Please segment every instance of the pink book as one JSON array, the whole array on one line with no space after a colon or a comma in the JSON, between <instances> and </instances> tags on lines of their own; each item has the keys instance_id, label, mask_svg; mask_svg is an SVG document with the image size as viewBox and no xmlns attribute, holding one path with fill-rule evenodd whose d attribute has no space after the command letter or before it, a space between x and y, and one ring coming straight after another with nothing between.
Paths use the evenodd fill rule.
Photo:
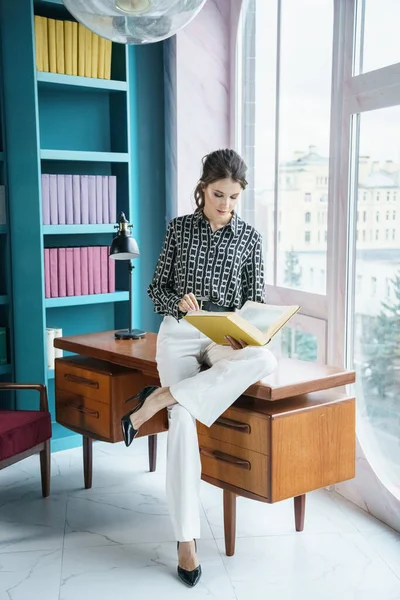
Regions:
<instances>
[{"instance_id":1,"label":"pink book","mask_svg":"<svg viewBox=\"0 0 400 600\"><path fill-rule=\"evenodd\" d=\"M102 293L101 290L102 289L101 284L101 257L100 246L93 246L93 262L94 284L94 293L97 294Z\"/></svg>"},{"instance_id":2,"label":"pink book","mask_svg":"<svg viewBox=\"0 0 400 600\"><path fill-rule=\"evenodd\" d=\"M116 187L117 183L116 176L109 176L109 217L111 223L116 223L117 217L117 191Z\"/></svg>"},{"instance_id":3,"label":"pink book","mask_svg":"<svg viewBox=\"0 0 400 600\"><path fill-rule=\"evenodd\" d=\"M58 224L66 224L66 209L65 186L65 179L63 174L57 174L57 194L58 216Z\"/></svg>"},{"instance_id":4,"label":"pink book","mask_svg":"<svg viewBox=\"0 0 400 600\"><path fill-rule=\"evenodd\" d=\"M57 192L57 175L53 174L49 174L49 185L50 207L50 224L54 225L58 224L58 215Z\"/></svg>"},{"instance_id":5,"label":"pink book","mask_svg":"<svg viewBox=\"0 0 400 600\"><path fill-rule=\"evenodd\" d=\"M80 175L80 190L81 212L81 224L89 224L89 207L88 184L88 175Z\"/></svg>"},{"instance_id":6,"label":"pink book","mask_svg":"<svg viewBox=\"0 0 400 600\"><path fill-rule=\"evenodd\" d=\"M58 285L59 297L64 297L67 295L66 280L66 248L58 248Z\"/></svg>"},{"instance_id":7,"label":"pink book","mask_svg":"<svg viewBox=\"0 0 400 600\"><path fill-rule=\"evenodd\" d=\"M97 224L97 211L96 188L96 175L88 175L88 197L89 213L88 215L90 224Z\"/></svg>"},{"instance_id":8,"label":"pink book","mask_svg":"<svg viewBox=\"0 0 400 600\"><path fill-rule=\"evenodd\" d=\"M102 192L103 214L103 223L109 223L111 222L109 216L109 193L108 176L101 176L102 182Z\"/></svg>"},{"instance_id":9,"label":"pink book","mask_svg":"<svg viewBox=\"0 0 400 600\"><path fill-rule=\"evenodd\" d=\"M53 298L59 297L58 296L58 248L50 248L49 251L50 275L50 296Z\"/></svg>"},{"instance_id":10,"label":"pink book","mask_svg":"<svg viewBox=\"0 0 400 600\"><path fill-rule=\"evenodd\" d=\"M67 296L74 296L74 273L73 266L74 268L73 259L73 248L66 248L66 280Z\"/></svg>"},{"instance_id":11,"label":"pink book","mask_svg":"<svg viewBox=\"0 0 400 600\"><path fill-rule=\"evenodd\" d=\"M45 282L45 298L49 298L51 297L50 286L50 262L49 249L45 247L44 252L44 260Z\"/></svg>"},{"instance_id":12,"label":"pink book","mask_svg":"<svg viewBox=\"0 0 400 600\"><path fill-rule=\"evenodd\" d=\"M94 258L93 247L89 245L88 250L88 286L89 294L94 294Z\"/></svg>"},{"instance_id":13,"label":"pink book","mask_svg":"<svg viewBox=\"0 0 400 600\"><path fill-rule=\"evenodd\" d=\"M49 174L42 174L41 177L42 199L42 221L44 225L50 225L50 199L49 178Z\"/></svg>"},{"instance_id":14,"label":"pink book","mask_svg":"<svg viewBox=\"0 0 400 600\"><path fill-rule=\"evenodd\" d=\"M73 224L81 224L81 211L80 188L80 175L72 175L72 183L73 205Z\"/></svg>"},{"instance_id":15,"label":"pink book","mask_svg":"<svg viewBox=\"0 0 400 600\"><path fill-rule=\"evenodd\" d=\"M89 282L88 259L88 247L81 247L80 249L81 271L81 292L83 296L89 294Z\"/></svg>"},{"instance_id":16,"label":"pink book","mask_svg":"<svg viewBox=\"0 0 400 600\"><path fill-rule=\"evenodd\" d=\"M82 295L81 276L81 264L80 247L73 247L73 263L74 285L74 296Z\"/></svg>"},{"instance_id":17,"label":"pink book","mask_svg":"<svg viewBox=\"0 0 400 600\"><path fill-rule=\"evenodd\" d=\"M115 259L113 259L109 257L108 262L108 292L110 293L114 293L115 291ZM107 250L109 254L109 247Z\"/></svg>"},{"instance_id":18,"label":"pink book","mask_svg":"<svg viewBox=\"0 0 400 600\"><path fill-rule=\"evenodd\" d=\"M100 224L104 223L103 216L103 187L102 176L96 176L96 213L97 223Z\"/></svg>"},{"instance_id":19,"label":"pink book","mask_svg":"<svg viewBox=\"0 0 400 600\"><path fill-rule=\"evenodd\" d=\"M64 175L65 181L65 206L66 224L74 224L73 198L73 190L72 175Z\"/></svg>"},{"instance_id":20,"label":"pink book","mask_svg":"<svg viewBox=\"0 0 400 600\"><path fill-rule=\"evenodd\" d=\"M108 246L100 246L100 271L101 289L101 293L107 294L108 292Z\"/></svg>"}]
</instances>

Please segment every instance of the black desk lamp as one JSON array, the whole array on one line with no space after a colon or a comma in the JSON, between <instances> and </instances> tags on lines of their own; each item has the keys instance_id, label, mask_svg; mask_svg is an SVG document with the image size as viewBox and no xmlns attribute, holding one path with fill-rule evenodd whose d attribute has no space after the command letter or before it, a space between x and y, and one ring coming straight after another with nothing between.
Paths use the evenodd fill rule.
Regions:
<instances>
[{"instance_id":1,"label":"black desk lamp","mask_svg":"<svg viewBox=\"0 0 400 600\"><path fill-rule=\"evenodd\" d=\"M124 213L120 212L119 224L114 227L118 230L118 234L113 240L110 249L110 258L117 260L128 260L129 262L129 329L121 330L115 332L115 338L120 340L129 339L139 339L145 337L145 332L138 329L132 329L132 272L134 268L131 260L140 257L138 245L134 238L131 237L130 229L132 225L128 223Z\"/></svg>"}]
</instances>

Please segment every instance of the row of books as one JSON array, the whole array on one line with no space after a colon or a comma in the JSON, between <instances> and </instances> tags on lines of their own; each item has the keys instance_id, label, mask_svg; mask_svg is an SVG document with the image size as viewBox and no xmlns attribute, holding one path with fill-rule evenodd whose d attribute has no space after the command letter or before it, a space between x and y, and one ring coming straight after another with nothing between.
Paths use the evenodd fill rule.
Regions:
<instances>
[{"instance_id":1,"label":"row of books","mask_svg":"<svg viewBox=\"0 0 400 600\"><path fill-rule=\"evenodd\" d=\"M47 368L53 370L55 367L55 358L61 358L63 355L63 351L60 349L54 347L54 339L58 337L62 337L62 328L46 328L46 344L47 364Z\"/></svg>"},{"instance_id":2,"label":"row of books","mask_svg":"<svg viewBox=\"0 0 400 600\"><path fill-rule=\"evenodd\" d=\"M4 365L8 364L7 343L7 329L4 327L0 327L0 365Z\"/></svg>"},{"instance_id":3,"label":"row of books","mask_svg":"<svg viewBox=\"0 0 400 600\"><path fill-rule=\"evenodd\" d=\"M116 212L117 206L116 176L87 175L42 174L41 180L42 190L42 217L44 225L69 224L94 224L115 223L117 218Z\"/></svg>"},{"instance_id":4,"label":"row of books","mask_svg":"<svg viewBox=\"0 0 400 600\"><path fill-rule=\"evenodd\" d=\"M109 258L109 246L91 246L86 247L47 248L44 250L45 284L45 298L52 298L97 294L115 293L115 261Z\"/></svg>"},{"instance_id":5,"label":"row of books","mask_svg":"<svg viewBox=\"0 0 400 600\"><path fill-rule=\"evenodd\" d=\"M1 184L0 189L0 225L2 225L6 224L6 212L5 191L5 186Z\"/></svg>"},{"instance_id":6,"label":"row of books","mask_svg":"<svg viewBox=\"0 0 400 600\"><path fill-rule=\"evenodd\" d=\"M104 79L110 79L111 73L112 42L97 35L79 23L75 22L57 20L35 15L35 31L36 67L38 71Z\"/></svg>"}]
</instances>

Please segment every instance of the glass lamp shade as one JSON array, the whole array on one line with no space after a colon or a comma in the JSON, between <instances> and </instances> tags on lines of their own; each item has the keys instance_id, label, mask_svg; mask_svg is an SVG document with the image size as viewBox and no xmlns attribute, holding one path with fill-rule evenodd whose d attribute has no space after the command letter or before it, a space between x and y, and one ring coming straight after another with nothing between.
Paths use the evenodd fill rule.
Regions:
<instances>
[{"instance_id":1,"label":"glass lamp shade","mask_svg":"<svg viewBox=\"0 0 400 600\"><path fill-rule=\"evenodd\" d=\"M137 45L156 42L170 37L190 22L202 8L207 0L63 0L64 4L70 13L81 23L92 31L100 36L119 43Z\"/></svg>"}]
</instances>

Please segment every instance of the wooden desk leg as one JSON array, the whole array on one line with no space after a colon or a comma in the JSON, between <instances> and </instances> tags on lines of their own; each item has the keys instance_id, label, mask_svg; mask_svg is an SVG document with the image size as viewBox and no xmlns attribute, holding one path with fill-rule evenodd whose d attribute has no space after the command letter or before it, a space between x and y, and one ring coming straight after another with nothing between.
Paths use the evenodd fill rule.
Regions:
<instances>
[{"instance_id":1,"label":"wooden desk leg","mask_svg":"<svg viewBox=\"0 0 400 600\"><path fill-rule=\"evenodd\" d=\"M153 434L155 435L149 435L148 438L149 463L149 466L150 472L154 472L156 470L157 448L157 434Z\"/></svg>"},{"instance_id":2,"label":"wooden desk leg","mask_svg":"<svg viewBox=\"0 0 400 600\"><path fill-rule=\"evenodd\" d=\"M235 551L236 523L236 494L228 490L224 489L223 492L224 525L225 547L227 556L233 556Z\"/></svg>"},{"instance_id":3,"label":"wooden desk leg","mask_svg":"<svg viewBox=\"0 0 400 600\"><path fill-rule=\"evenodd\" d=\"M83 435L83 455L84 477L85 489L90 489L92 486L92 439Z\"/></svg>"},{"instance_id":4,"label":"wooden desk leg","mask_svg":"<svg viewBox=\"0 0 400 600\"><path fill-rule=\"evenodd\" d=\"M294 500L295 522L296 531L299 532L303 531L304 527L305 512L306 496L305 494L293 498Z\"/></svg>"}]
</instances>

